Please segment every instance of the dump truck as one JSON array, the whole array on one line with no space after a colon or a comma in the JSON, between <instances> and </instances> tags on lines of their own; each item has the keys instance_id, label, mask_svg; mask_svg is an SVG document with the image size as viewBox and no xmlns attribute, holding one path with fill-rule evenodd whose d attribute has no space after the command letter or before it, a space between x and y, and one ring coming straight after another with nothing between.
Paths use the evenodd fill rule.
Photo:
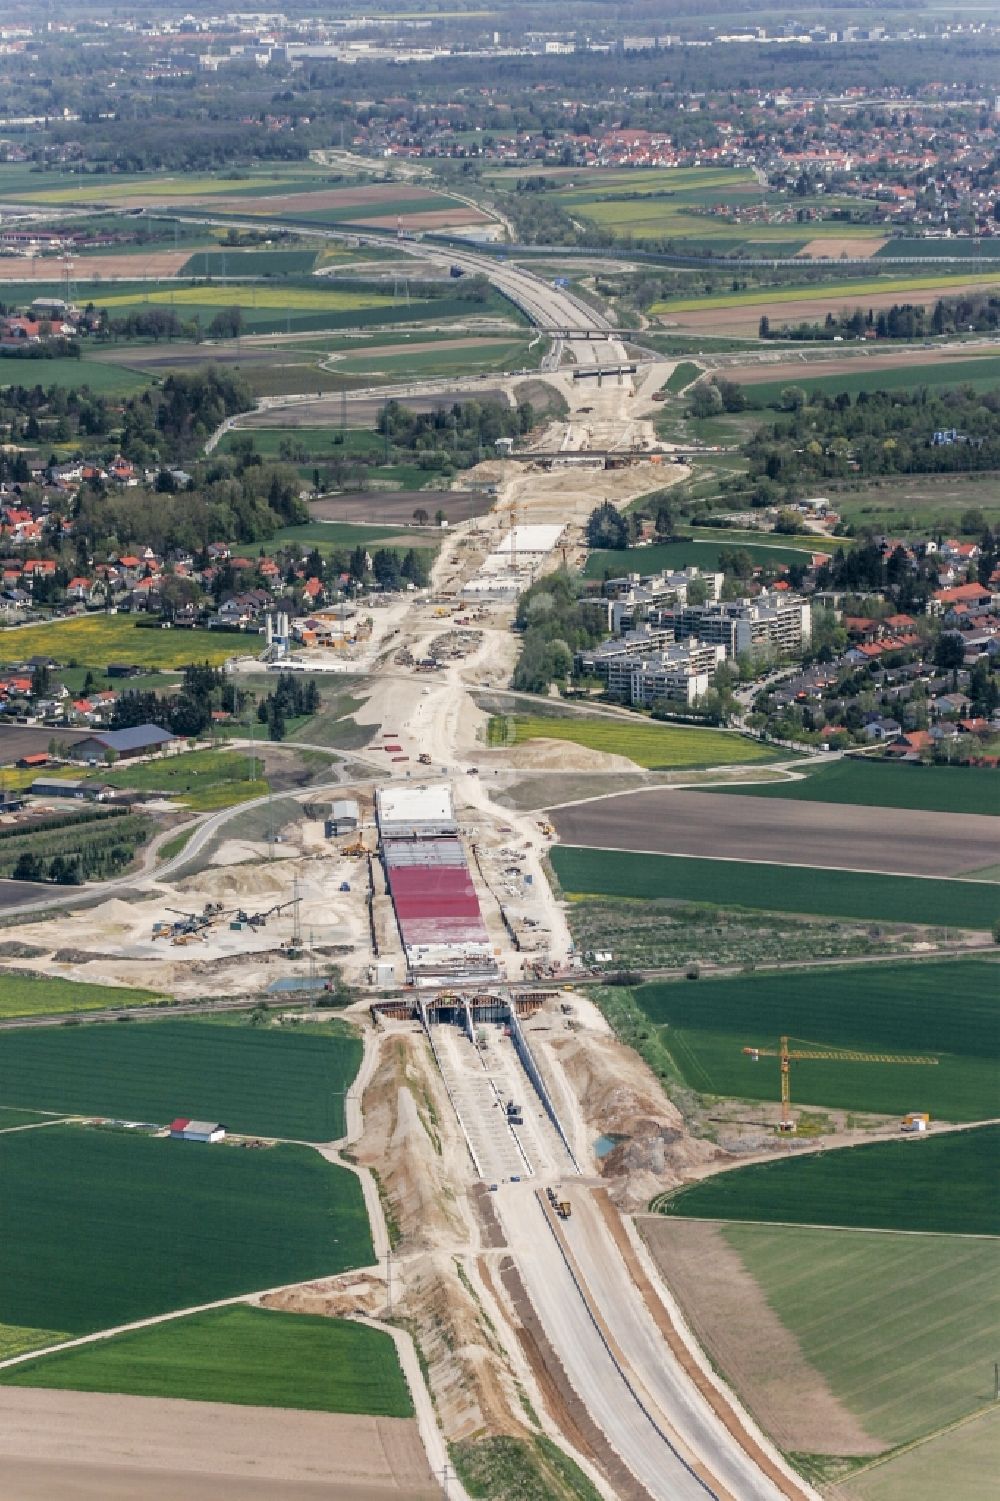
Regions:
<instances>
[{"instance_id":1,"label":"dump truck","mask_svg":"<svg viewBox=\"0 0 1000 1501\"><path fill-rule=\"evenodd\" d=\"M561 1200L556 1203L556 1213L561 1219L565 1220L571 1217L572 1211L570 1202L567 1200Z\"/></svg>"},{"instance_id":2,"label":"dump truck","mask_svg":"<svg viewBox=\"0 0 1000 1501\"><path fill-rule=\"evenodd\" d=\"M432 759L429 753L424 752L418 754L418 763L424 765L430 765Z\"/></svg>"}]
</instances>

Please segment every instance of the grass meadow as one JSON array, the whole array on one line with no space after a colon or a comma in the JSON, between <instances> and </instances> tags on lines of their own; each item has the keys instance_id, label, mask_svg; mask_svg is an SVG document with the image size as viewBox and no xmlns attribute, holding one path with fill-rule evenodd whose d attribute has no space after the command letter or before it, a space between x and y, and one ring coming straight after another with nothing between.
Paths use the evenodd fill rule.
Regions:
<instances>
[{"instance_id":1,"label":"grass meadow","mask_svg":"<svg viewBox=\"0 0 1000 1501\"><path fill-rule=\"evenodd\" d=\"M1000 916L1000 887L982 881L896 876L822 868L602 850L573 846L556 846L549 856L564 892L633 897L662 897L684 902L865 920L990 931Z\"/></svg>"},{"instance_id":2,"label":"grass meadow","mask_svg":"<svg viewBox=\"0 0 1000 1501\"><path fill-rule=\"evenodd\" d=\"M1000 816L1000 775L987 769L953 766L894 765L882 761L846 759L811 769L804 767L806 775L800 780L728 788L714 787L705 790L726 795L737 791L743 796L761 796L786 800L819 802L967 814L985 814Z\"/></svg>"},{"instance_id":3,"label":"grass meadow","mask_svg":"<svg viewBox=\"0 0 1000 1501\"><path fill-rule=\"evenodd\" d=\"M0 977L0 1020L52 1014L67 1014L112 1008L152 1005L164 999L159 993L139 988L97 985L69 980L61 977L6 970Z\"/></svg>"},{"instance_id":4,"label":"grass meadow","mask_svg":"<svg viewBox=\"0 0 1000 1501\"><path fill-rule=\"evenodd\" d=\"M903 1450L891 1460L855 1473L851 1479L851 1494L860 1501L940 1501L944 1496L961 1497L961 1501L993 1501L997 1452L1000 1445L1000 1405L992 1403L978 1419L945 1430L929 1441Z\"/></svg>"},{"instance_id":5,"label":"grass meadow","mask_svg":"<svg viewBox=\"0 0 1000 1501\"><path fill-rule=\"evenodd\" d=\"M678 393L697 380L702 373L702 367L691 361L681 361L674 368L662 389L672 394Z\"/></svg>"},{"instance_id":6,"label":"grass meadow","mask_svg":"<svg viewBox=\"0 0 1000 1501\"><path fill-rule=\"evenodd\" d=\"M655 1200L652 1207L661 1213L701 1219L823 1225L856 1228L932 1232L945 1235L1000 1236L1000 1199L993 1190L1000 1170L1000 1126L987 1126L930 1137L875 1143L728 1170Z\"/></svg>"},{"instance_id":7,"label":"grass meadow","mask_svg":"<svg viewBox=\"0 0 1000 1501\"><path fill-rule=\"evenodd\" d=\"M698 727L668 726L640 721L633 723L608 717L516 715L511 717L497 716L497 724L490 727L491 744L521 743L541 738L561 740L605 753L624 756L647 769L691 768L771 760L773 754L758 742L741 736Z\"/></svg>"},{"instance_id":8,"label":"grass meadow","mask_svg":"<svg viewBox=\"0 0 1000 1501\"><path fill-rule=\"evenodd\" d=\"M644 985L634 991L636 1003L659 1031L660 1040L686 1084L704 1095L770 1101L780 1098L778 1060L766 1057L755 1063L742 1053L745 1045L776 1049L780 1035L790 1035L793 1049L806 1038L806 1046L938 1058L936 1066L801 1060L792 1063L792 1100L801 1104L889 1114L918 1109L951 1121L980 1120L995 1115L1000 1073L1000 1013L994 1000L1000 991L1000 964L972 959L937 962L863 965L717 979Z\"/></svg>"},{"instance_id":9,"label":"grass meadow","mask_svg":"<svg viewBox=\"0 0 1000 1501\"><path fill-rule=\"evenodd\" d=\"M191 808L200 811L210 811L266 795L269 783L259 774L260 762L243 753L212 750L185 753L132 766L119 765L109 770L102 769L94 778L102 783L149 793L156 792L181 800Z\"/></svg>"},{"instance_id":10,"label":"grass meadow","mask_svg":"<svg viewBox=\"0 0 1000 1501\"><path fill-rule=\"evenodd\" d=\"M809 1363L826 1378L833 1392L887 1448L910 1442L979 1410L991 1398L995 1332L1000 1315L1000 1245L993 1241L975 1241L958 1236L871 1234L860 1232L730 1224L723 1234L760 1286L770 1306L795 1337Z\"/></svg>"},{"instance_id":11,"label":"grass meadow","mask_svg":"<svg viewBox=\"0 0 1000 1501\"><path fill-rule=\"evenodd\" d=\"M413 1415L412 1401L390 1334L348 1321L239 1305L189 1316L46 1357L0 1373L2 1384L320 1411L406 1418Z\"/></svg>"},{"instance_id":12,"label":"grass meadow","mask_svg":"<svg viewBox=\"0 0 1000 1501\"><path fill-rule=\"evenodd\" d=\"M197 662L219 666L231 656L254 654L262 647L258 636L194 629L150 629L139 626L130 616L94 614L0 631L0 660L14 665L36 655L48 656L58 663L93 667L103 672L108 662L124 662L144 667L171 669Z\"/></svg>"},{"instance_id":13,"label":"grass meadow","mask_svg":"<svg viewBox=\"0 0 1000 1501\"><path fill-rule=\"evenodd\" d=\"M90 358L73 359L69 358L34 359L21 356L0 357L0 385L42 386L46 391L52 387L76 390L86 387L96 395L126 397L142 391L150 384L150 377L140 371Z\"/></svg>"},{"instance_id":14,"label":"grass meadow","mask_svg":"<svg viewBox=\"0 0 1000 1501\"><path fill-rule=\"evenodd\" d=\"M15 1029L5 1034L0 1055L0 1101L17 1107L155 1122L166 1126L176 1116L220 1120L235 1132L322 1142L340 1137L344 1133L343 1096L361 1064L361 1043L352 1032L305 1027L290 1029L172 1019L153 1023L99 1024L78 1028Z\"/></svg>"},{"instance_id":15,"label":"grass meadow","mask_svg":"<svg viewBox=\"0 0 1000 1501\"><path fill-rule=\"evenodd\" d=\"M72 1126L54 1126L0 1135L0 1168L4 1184L5 1233L0 1240L0 1322L23 1331L58 1330L67 1335L82 1334L200 1303L336 1273L374 1259L360 1184L352 1172L329 1163L308 1147L287 1145L256 1151L159 1139L137 1133Z\"/></svg>"}]
</instances>

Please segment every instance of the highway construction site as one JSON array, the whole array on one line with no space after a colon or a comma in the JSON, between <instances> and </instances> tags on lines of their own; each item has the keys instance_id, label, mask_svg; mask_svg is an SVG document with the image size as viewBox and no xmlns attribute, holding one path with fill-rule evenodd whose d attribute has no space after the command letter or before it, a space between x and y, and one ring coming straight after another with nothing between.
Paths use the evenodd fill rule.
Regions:
<instances>
[{"instance_id":1,"label":"highway construction site","mask_svg":"<svg viewBox=\"0 0 1000 1501\"><path fill-rule=\"evenodd\" d=\"M355 719L371 736L336 780L286 795L278 840L236 809L190 840L183 853L88 907L31 916L5 931L4 963L109 984L140 984L179 1001L260 1001L279 1008L301 987L321 1018L324 987L335 973L362 995L348 1013L365 1032L365 1062L347 1103L361 1115L352 1160L375 1172L394 1250L362 1296L352 1275L283 1294L282 1306L330 1312L392 1311L416 1338L444 1439L543 1434L571 1454L602 1496L630 1501L771 1501L815 1496L757 1430L699 1353L630 1218L622 1212L718 1163L718 1149L693 1135L640 1058L617 1041L600 1012L573 983L581 967L545 869L552 827L496 800L504 755L485 751L486 716L472 694L507 683L518 650L508 623L524 582L580 555L583 525L601 499L624 503L686 472L644 460L616 470L553 466L543 473L499 459L479 467L498 492L493 512L450 528L436 561L430 591L401 598L379 614ZM622 370L612 381L553 375L571 410L545 434L540 449L569 454L643 442L652 397L670 366L643 366L637 392L624 348L597 313L514 266L489 271L546 326L594 331L571 348L590 368ZM639 1144L626 1175L602 1174L596 1144L623 1134ZM476 601L475 628L443 652L444 618L468 611ZM327 817L333 798L357 802L356 827L331 835ZM447 1494L466 1494L452 1474Z\"/></svg>"}]
</instances>

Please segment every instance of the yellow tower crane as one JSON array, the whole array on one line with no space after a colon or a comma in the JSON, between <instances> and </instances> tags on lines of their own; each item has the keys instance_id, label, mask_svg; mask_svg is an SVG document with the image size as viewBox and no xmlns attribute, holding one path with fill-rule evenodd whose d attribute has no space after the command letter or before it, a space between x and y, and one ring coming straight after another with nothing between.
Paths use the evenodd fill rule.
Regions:
<instances>
[{"instance_id":1,"label":"yellow tower crane","mask_svg":"<svg viewBox=\"0 0 1000 1501\"><path fill-rule=\"evenodd\" d=\"M781 1115L778 1128L782 1133L795 1131L795 1123L791 1116L790 1072L792 1060L813 1060L915 1065L937 1065L937 1056L882 1054L826 1047L822 1044L805 1043L802 1047L790 1048L789 1043L796 1040L782 1035L778 1049L750 1046L744 1047L742 1052L756 1062L763 1057L775 1057L779 1059L781 1095Z\"/></svg>"}]
</instances>

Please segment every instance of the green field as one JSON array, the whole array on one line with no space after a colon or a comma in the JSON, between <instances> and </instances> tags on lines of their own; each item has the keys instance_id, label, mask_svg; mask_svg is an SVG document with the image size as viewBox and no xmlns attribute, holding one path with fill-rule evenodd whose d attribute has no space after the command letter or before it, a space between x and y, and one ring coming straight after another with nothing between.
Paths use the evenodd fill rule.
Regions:
<instances>
[{"instance_id":1,"label":"green field","mask_svg":"<svg viewBox=\"0 0 1000 1501\"><path fill-rule=\"evenodd\" d=\"M678 393L698 378L702 373L702 367L690 361L681 361L675 367L662 389L672 393Z\"/></svg>"},{"instance_id":2,"label":"green field","mask_svg":"<svg viewBox=\"0 0 1000 1501\"><path fill-rule=\"evenodd\" d=\"M361 1042L347 1028L333 1032L310 1025L298 1028L254 1027L197 1020L166 1020L125 1025L111 1023L75 1028L18 1029L5 1033L0 1051L0 1099L4 1104L49 1111L65 1111L167 1124L177 1116L219 1120L236 1132L314 1141L337 1139L344 1131L342 1091L349 1087L361 1062Z\"/></svg>"},{"instance_id":3,"label":"green field","mask_svg":"<svg viewBox=\"0 0 1000 1501\"><path fill-rule=\"evenodd\" d=\"M87 386L94 394L109 396L128 396L143 390L150 384L150 377L138 371L119 365L88 358L74 359L68 358L32 359L16 356L0 357L0 386L10 385L41 386L47 390L51 387L76 390Z\"/></svg>"},{"instance_id":4,"label":"green field","mask_svg":"<svg viewBox=\"0 0 1000 1501\"><path fill-rule=\"evenodd\" d=\"M280 171L257 166L252 173L146 173L105 175L96 173L34 172L26 165L6 164L0 182L0 190L21 202L54 204L85 203L127 203L137 197L155 197L165 199L182 199L194 196L234 196L289 192L327 185L328 174L321 169L301 164L282 164Z\"/></svg>"},{"instance_id":5,"label":"green field","mask_svg":"<svg viewBox=\"0 0 1000 1501\"><path fill-rule=\"evenodd\" d=\"M799 286L761 287L739 292L714 293L695 298L671 298L654 303L648 310L651 315L696 311L712 308L735 309L761 305L767 308L789 306L794 313L794 303L802 301L814 302L819 298L842 299L858 298L859 306L866 297L883 293L897 294L906 299L919 292L943 293L953 286L989 287L997 284L1000 272L967 274L959 270L950 274L901 275L827 283L816 282ZM824 232L814 226L813 239Z\"/></svg>"},{"instance_id":6,"label":"green field","mask_svg":"<svg viewBox=\"0 0 1000 1501\"><path fill-rule=\"evenodd\" d=\"M13 1129L26 1125L37 1125L47 1118L42 1112L20 1110L12 1107L0 1106L0 1132Z\"/></svg>"},{"instance_id":7,"label":"green field","mask_svg":"<svg viewBox=\"0 0 1000 1501\"><path fill-rule=\"evenodd\" d=\"M261 639L254 635L191 629L158 630L139 627L129 616L96 614L66 618L46 624L18 627L0 632L0 660L15 665L35 655L48 655L56 662L104 669L107 663L118 661L151 668L175 668L194 663L207 663L217 666L234 655L258 654Z\"/></svg>"},{"instance_id":8,"label":"green field","mask_svg":"<svg viewBox=\"0 0 1000 1501\"><path fill-rule=\"evenodd\" d=\"M519 715L500 718L501 725L490 730L491 738L496 744L510 743L510 723L513 727L513 744L541 738L562 740L602 752L624 756L649 769L690 768L772 760L771 753L758 742L739 735L695 727L658 725L653 723L576 715Z\"/></svg>"},{"instance_id":9,"label":"green field","mask_svg":"<svg viewBox=\"0 0 1000 1501\"><path fill-rule=\"evenodd\" d=\"M702 542L710 542L729 547L760 546L773 547L777 551L789 551L797 555L797 561L803 561L803 554L808 555L818 552L829 554L852 545L851 539L822 537L815 534L763 534L776 540L761 544L761 532L730 528L693 526L690 533L691 540ZM713 456L713 462L721 463L727 456Z\"/></svg>"},{"instance_id":10,"label":"green field","mask_svg":"<svg viewBox=\"0 0 1000 1501\"><path fill-rule=\"evenodd\" d=\"M1000 357L986 357L961 360L942 360L921 364L915 355L913 363L885 365L877 359L858 360L858 370L839 374L795 376L782 381L745 383L743 387L747 400L755 407L779 404L783 392L791 384L804 390L810 397L816 394L832 396L845 392L855 395L861 392L902 390L909 391L922 387L955 387L969 385L978 391L993 390L1000 384ZM817 361L813 366L803 365L803 371L823 368ZM739 382L741 373L737 369L731 377Z\"/></svg>"},{"instance_id":11,"label":"green field","mask_svg":"<svg viewBox=\"0 0 1000 1501\"><path fill-rule=\"evenodd\" d=\"M321 462L339 459L347 462L358 459L379 460L384 456L384 438L373 430L305 427L238 427L224 434L218 446L219 452L232 453L245 448L248 438L252 440L254 450L265 459L279 459L290 451L307 456L294 461L304 463Z\"/></svg>"},{"instance_id":12,"label":"green field","mask_svg":"<svg viewBox=\"0 0 1000 1501\"><path fill-rule=\"evenodd\" d=\"M315 286L217 285L179 286L175 289L145 289L140 299L143 304L169 307L179 302L186 306L214 311L236 305L270 310L317 311L341 312L393 306L393 294L336 288L319 282ZM137 299L134 292L105 292L93 299L95 304L113 310L134 306Z\"/></svg>"},{"instance_id":13,"label":"green field","mask_svg":"<svg viewBox=\"0 0 1000 1501\"><path fill-rule=\"evenodd\" d=\"M323 552L363 546L367 548L383 546L390 541L396 550L407 550L411 548L436 548L440 540L440 531L399 526L338 522L315 521L281 529L265 544L267 551L275 551L293 544Z\"/></svg>"},{"instance_id":14,"label":"green field","mask_svg":"<svg viewBox=\"0 0 1000 1501\"><path fill-rule=\"evenodd\" d=\"M691 565L709 571L717 570L720 550L731 552L737 549L747 553L755 564L782 567L809 561L801 547L744 540L720 534L718 541L708 539L703 532L702 537L621 550L602 550L589 552L583 576L589 579L620 577L627 573L639 573L645 576L668 570L678 570ZM831 550L824 540L817 538L813 542L816 550Z\"/></svg>"},{"instance_id":15,"label":"green field","mask_svg":"<svg viewBox=\"0 0 1000 1501\"><path fill-rule=\"evenodd\" d=\"M936 1066L801 1060L792 1063L792 1100L800 1104L901 1115L911 1109L927 1110L934 1119L981 1120L995 1115L1000 1092L1000 964L970 959L927 963L874 964L735 977L643 985L634 991L635 1001L659 1032L661 1042L687 1085L705 1095L777 1102L780 1094L778 1059L762 1058L757 1064L742 1053L745 1045L776 1049L780 1035L792 1037L792 1047L823 1048L938 1058Z\"/></svg>"},{"instance_id":16,"label":"green field","mask_svg":"<svg viewBox=\"0 0 1000 1501\"><path fill-rule=\"evenodd\" d=\"M369 1227L360 1185L353 1173L324 1161L314 1150L296 1145L251 1152L227 1145L207 1146L129 1133L66 1125L0 1135L0 1172L3 1176L5 1233L0 1239L0 1321L21 1330L58 1330L73 1336L214 1300L337 1273L373 1261Z\"/></svg>"},{"instance_id":17,"label":"green field","mask_svg":"<svg viewBox=\"0 0 1000 1501\"><path fill-rule=\"evenodd\" d=\"M960 1419L984 1405L992 1396L992 1366L1000 1306L1000 1248L996 1243L949 1236L870 1234L859 1231L732 1225L723 1234L758 1283L771 1307L797 1340L807 1360L828 1381L834 1393L887 1448L903 1444Z\"/></svg>"},{"instance_id":18,"label":"green field","mask_svg":"<svg viewBox=\"0 0 1000 1501\"><path fill-rule=\"evenodd\" d=\"M837 1226L983 1236L1000 1236L1000 1200L995 1191L1000 1165L1000 1127L989 1126L937 1136L871 1144L728 1170L654 1201L658 1212L690 1218Z\"/></svg>"},{"instance_id":19,"label":"green field","mask_svg":"<svg viewBox=\"0 0 1000 1501\"><path fill-rule=\"evenodd\" d=\"M1000 240L990 237L984 239L962 238L935 239L931 238L891 238L874 254L879 259L916 256L930 260L941 258L954 258L975 260L1000 256Z\"/></svg>"},{"instance_id":20,"label":"green field","mask_svg":"<svg viewBox=\"0 0 1000 1501\"><path fill-rule=\"evenodd\" d=\"M905 1451L893 1459L856 1473L850 1481L851 1495L861 1501L940 1501L946 1496L966 1501L994 1501L997 1452L1000 1448L1000 1409L995 1403L982 1416Z\"/></svg>"},{"instance_id":21,"label":"green field","mask_svg":"<svg viewBox=\"0 0 1000 1501\"><path fill-rule=\"evenodd\" d=\"M995 772L979 768L951 766L893 765L885 762L847 759L809 769L805 766L802 780L774 782L757 786L712 787L704 790L716 793L771 797L785 800L810 801L954 813L1000 815L1000 777Z\"/></svg>"},{"instance_id":22,"label":"green field","mask_svg":"<svg viewBox=\"0 0 1000 1501\"><path fill-rule=\"evenodd\" d=\"M898 876L757 862L635 853L559 845L551 851L552 864L565 892L634 897L665 897L680 901L861 920L989 930L1000 916L1000 890L989 882Z\"/></svg>"},{"instance_id":23,"label":"green field","mask_svg":"<svg viewBox=\"0 0 1000 1501\"><path fill-rule=\"evenodd\" d=\"M243 249L220 245L212 248L195 251L178 273L184 277L278 277L311 273L316 262L318 252L315 242L312 249L251 248Z\"/></svg>"},{"instance_id":24,"label":"green field","mask_svg":"<svg viewBox=\"0 0 1000 1501\"><path fill-rule=\"evenodd\" d=\"M225 308L240 307L243 334L302 333L412 325L428 319L435 323L493 314L511 321L520 321L512 305L493 292L483 304L473 304L457 294L431 298L422 297L416 284L406 300L402 292L384 291L366 281L354 286L328 279L290 279L286 281L273 280L199 283L171 281L164 285L93 282L77 285L77 301L107 308L112 319L155 305L170 309L182 323L197 321L205 331L214 315ZM30 287L30 296L59 295L60 287L52 289L35 284ZM294 357L299 351L282 350L282 363ZM137 355L150 347L148 342L136 345ZM211 358L211 344L205 346L205 359ZM160 341L159 350L169 348L169 341ZM257 362L247 361L247 370L252 372ZM8 295L15 297L17 289L9 286Z\"/></svg>"},{"instance_id":25,"label":"green field","mask_svg":"<svg viewBox=\"0 0 1000 1501\"><path fill-rule=\"evenodd\" d=\"M463 342L462 346L439 341L439 348L408 352L404 349L381 353L375 349L348 354L337 360L331 367L333 372L346 375L371 373L385 377L403 378L420 376L426 378L454 375L465 377L476 373L514 370L537 364L536 353L529 353L528 341L523 339L483 338L473 343ZM430 317L430 304L425 304Z\"/></svg>"},{"instance_id":26,"label":"green field","mask_svg":"<svg viewBox=\"0 0 1000 1501\"><path fill-rule=\"evenodd\" d=\"M161 792L166 796L182 800L188 807L200 811L209 811L267 795L268 784L262 775L260 761L244 753L216 750L188 752L132 766L120 765L109 770L101 769L94 779L104 784L150 793Z\"/></svg>"},{"instance_id":27,"label":"green field","mask_svg":"<svg viewBox=\"0 0 1000 1501\"><path fill-rule=\"evenodd\" d=\"M46 1357L0 1373L0 1382L7 1385L101 1392L404 1418L413 1416L412 1402L390 1334L344 1320L239 1306L189 1316Z\"/></svg>"},{"instance_id":28,"label":"green field","mask_svg":"<svg viewBox=\"0 0 1000 1501\"><path fill-rule=\"evenodd\" d=\"M0 975L0 1020L41 1015L149 1005L164 999L154 991L129 987L104 986L78 982L54 976L8 971Z\"/></svg>"}]
</instances>

